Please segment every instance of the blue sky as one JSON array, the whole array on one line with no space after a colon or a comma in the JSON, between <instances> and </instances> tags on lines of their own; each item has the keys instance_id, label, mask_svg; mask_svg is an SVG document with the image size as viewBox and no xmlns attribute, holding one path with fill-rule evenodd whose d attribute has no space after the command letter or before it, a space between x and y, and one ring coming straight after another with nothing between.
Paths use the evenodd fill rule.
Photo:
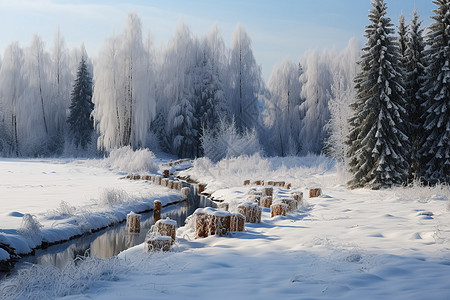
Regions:
<instances>
[{"instance_id":1,"label":"blue sky","mask_svg":"<svg viewBox=\"0 0 450 300\"><path fill-rule=\"evenodd\" d=\"M42 36L48 47L51 47L54 33L58 25L67 43L70 47L79 45L84 42L90 56L95 57L105 38L109 37L112 33L121 31L127 12L137 12L142 19L144 30L151 32L157 45L167 42L172 36L178 21L182 18L196 35L202 35L210 30L213 25L217 22L228 47L231 43L232 34L237 24L241 22L253 41L253 50L258 63L262 66L264 78L268 79L273 66L287 58L297 61L305 50L330 48L343 49L347 44L350 38L355 37L363 44L364 27L368 24L368 11L371 7L369 0L223 0L145 0L139 1L103 0L0 0L0 54L13 41L19 41L23 47L29 44L34 33ZM426 26L431 23L430 17L435 6L430 0L387 0L389 15L395 23L402 12L408 19L416 7Z\"/></svg>"}]
</instances>

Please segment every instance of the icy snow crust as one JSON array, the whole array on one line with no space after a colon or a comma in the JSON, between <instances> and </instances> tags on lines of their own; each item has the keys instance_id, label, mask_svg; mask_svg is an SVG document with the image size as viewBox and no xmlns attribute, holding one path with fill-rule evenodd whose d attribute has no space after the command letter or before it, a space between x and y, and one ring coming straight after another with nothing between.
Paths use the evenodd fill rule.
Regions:
<instances>
[{"instance_id":1,"label":"icy snow crust","mask_svg":"<svg viewBox=\"0 0 450 300\"><path fill-rule=\"evenodd\" d=\"M16 249L16 253L21 254L29 253L43 242L52 243L69 239L74 236L110 225L126 219L126 215L131 211L145 211L153 208L153 202L156 198L164 204L180 201L181 194L141 180L137 181L119 179L127 173L123 164L116 166L118 158L114 164L111 157L107 159L93 160L60 160L54 159L38 160L0 159L0 243L8 244ZM143 169L137 167L137 162L130 165L134 169ZM1 251L0 260L7 258Z\"/></svg>"},{"instance_id":2,"label":"icy snow crust","mask_svg":"<svg viewBox=\"0 0 450 300\"><path fill-rule=\"evenodd\" d=\"M293 192L303 192L305 200L301 208L285 217L279 216L270 219L270 210L263 207L261 224L245 224L245 231L222 237L214 236L196 239L189 225L177 230L177 242L169 253L145 252L145 245L139 245L121 253L117 258L105 259L88 258L84 262L61 271L37 266L16 276L0 282L0 291L6 299L11 296L43 298L69 296L68 299L123 299L127 298L140 299L156 298L161 299L381 299L448 299L450 294L450 222L449 209L450 191L448 187L395 189L376 191L361 189L347 190L345 177L338 172L335 164L322 157L264 159L254 156L229 160L214 164L202 159L195 162L194 167L184 173L203 183L208 183L207 192L229 204L232 212L239 203L246 202L248 191L256 186L242 186L243 179L282 180L292 183L293 189L274 188L274 199L288 197ZM316 198L308 198L309 187L322 188L323 196Z\"/></svg>"}]
</instances>

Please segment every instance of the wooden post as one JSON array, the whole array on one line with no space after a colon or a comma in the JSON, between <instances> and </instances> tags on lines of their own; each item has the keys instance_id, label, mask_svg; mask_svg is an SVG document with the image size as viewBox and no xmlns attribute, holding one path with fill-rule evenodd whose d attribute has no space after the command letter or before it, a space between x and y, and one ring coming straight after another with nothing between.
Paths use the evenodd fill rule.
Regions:
<instances>
[{"instance_id":1,"label":"wooden post","mask_svg":"<svg viewBox=\"0 0 450 300\"><path fill-rule=\"evenodd\" d=\"M198 186L198 195L199 195L205 190L206 186L206 184L199 183Z\"/></svg>"},{"instance_id":2,"label":"wooden post","mask_svg":"<svg viewBox=\"0 0 450 300\"><path fill-rule=\"evenodd\" d=\"M168 188L173 189L174 189L174 184L173 180L169 180L168 183Z\"/></svg>"},{"instance_id":3,"label":"wooden post","mask_svg":"<svg viewBox=\"0 0 450 300\"><path fill-rule=\"evenodd\" d=\"M158 175L155 177L155 183L159 185L163 184L162 183L162 176Z\"/></svg>"},{"instance_id":4,"label":"wooden post","mask_svg":"<svg viewBox=\"0 0 450 300\"><path fill-rule=\"evenodd\" d=\"M250 185L250 180L244 180L243 184L244 186L249 185Z\"/></svg>"},{"instance_id":5,"label":"wooden post","mask_svg":"<svg viewBox=\"0 0 450 300\"><path fill-rule=\"evenodd\" d=\"M245 216L245 221L249 223L260 223L261 219L261 213L262 211L260 207L255 203L242 203L244 204L240 204L237 208L238 213L239 213Z\"/></svg>"},{"instance_id":6,"label":"wooden post","mask_svg":"<svg viewBox=\"0 0 450 300\"><path fill-rule=\"evenodd\" d=\"M319 188L312 188L314 189L310 189L309 192L309 197L311 198L318 197L322 194L322 190Z\"/></svg>"},{"instance_id":7,"label":"wooden post","mask_svg":"<svg viewBox=\"0 0 450 300\"><path fill-rule=\"evenodd\" d=\"M290 189L292 185L289 183L287 184L286 184L285 188L288 189Z\"/></svg>"},{"instance_id":8,"label":"wooden post","mask_svg":"<svg viewBox=\"0 0 450 300\"><path fill-rule=\"evenodd\" d=\"M169 178L170 176L170 170L164 170L163 172L164 178Z\"/></svg>"},{"instance_id":9,"label":"wooden post","mask_svg":"<svg viewBox=\"0 0 450 300\"><path fill-rule=\"evenodd\" d=\"M128 214L127 215L127 224L128 232L131 233L139 233L140 231L140 219L141 215L139 214L137 214L132 211Z\"/></svg>"},{"instance_id":10,"label":"wooden post","mask_svg":"<svg viewBox=\"0 0 450 300\"><path fill-rule=\"evenodd\" d=\"M154 224L161 219L161 213L162 205L160 201L159 200L155 200L154 202L153 215L154 220Z\"/></svg>"},{"instance_id":11,"label":"wooden post","mask_svg":"<svg viewBox=\"0 0 450 300\"><path fill-rule=\"evenodd\" d=\"M161 185L165 187L168 187L169 179L167 178L162 178L162 184Z\"/></svg>"}]
</instances>

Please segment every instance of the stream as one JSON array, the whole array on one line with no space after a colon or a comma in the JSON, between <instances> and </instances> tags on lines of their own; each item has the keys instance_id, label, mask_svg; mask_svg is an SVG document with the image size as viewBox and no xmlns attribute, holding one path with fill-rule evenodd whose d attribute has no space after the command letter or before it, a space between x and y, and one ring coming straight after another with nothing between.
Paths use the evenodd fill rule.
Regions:
<instances>
[{"instance_id":1,"label":"stream","mask_svg":"<svg viewBox=\"0 0 450 300\"><path fill-rule=\"evenodd\" d=\"M127 229L126 222L124 222L111 226L92 234L87 234L69 241L51 246L45 249L37 249L33 255L29 255L24 257L17 262L12 272L21 268L25 268L31 264L37 264L45 266L54 266L61 269L78 257L93 256L100 258L109 258L118 255L120 252L144 242L146 234L153 224L153 211L141 213L141 231L137 234L130 234ZM203 196L198 196L196 186L185 183L182 185L191 187L191 191L187 199L177 203L162 208L161 215L161 219L169 218L177 221L177 226L180 227L185 225L186 218L192 214L197 208L210 207L217 207L214 202Z\"/></svg>"}]
</instances>

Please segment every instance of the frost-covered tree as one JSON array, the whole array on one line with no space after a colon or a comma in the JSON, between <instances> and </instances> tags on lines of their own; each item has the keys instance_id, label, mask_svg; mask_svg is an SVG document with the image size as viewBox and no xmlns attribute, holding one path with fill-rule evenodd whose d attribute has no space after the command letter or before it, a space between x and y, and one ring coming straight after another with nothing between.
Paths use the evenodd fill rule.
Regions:
<instances>
[{"instance_id":1,"label":"frost-covered tree","mask_svg":"<svg viewBox=\"0 0 450 300\"><path fill-rule=\"evenodd\" d=\"M306 53L302 59L302 64L304 71L300 78L302 85L301 96L304 100L300 106L301 122L302 122L300 136L303 154L314 153L321 153L327 134L324 128L330 117L328 105L328 101L331 91L331 87L333 80L330 66L333 59L337 54L334 52L325 51L321 54L316 51L311 51Z\"/></svg>"},{"instance_id":2,"label":"frost-covered tree","mask_svg":"<svg viewBox=\"0 0 450 300\"><path fill-rule=\"evenodd\" d=\"M359 61L360 53L359 46L355 39L351 39L346 49L336 57L336 64L333 73L333 83L331 87L331 92L328 104L330 112L330 119L324 128L328 131L328 136L325 142L324 152L330 156L344 161L344 164L347 165L346 157L347 147L346 140L349 133L349 127L348 120L353 113L350 107L355 98L355 92L353 83L353 79L356 75L358 71L357 59Z\"/></svg>"},{"instance_id":3,"label":"frost-covered tree","mask_svg":"<svg viewBox=\"0 0 450 300\"><path fill-rule=\"evenodd\" d=\"M251 45L251 39L240 24L238 25L233 35L233 40L231 52L230 67L231 92L229 97L231 114L235 117L237 127L239 131L249 128L254 128L259 123L259 112L258 108L259 104L259 95L263 93L264 87L263 81L261 75L261 70L254 57Z\"/></svg>"},{"instance_id":4,"label":"frost-covered tree","mask_svg":"<svg viewBox=\"0 0 450 300\"><path fill-rule=\"evenodd\" d=\"M399 52L402 59L406 56L407 44L408 36L407 38L408 32L408 26L406 26L405 22L405 18L403 14L401 14L398 21L400 23L397 27L398 42Z\"/></svg>"},{"instance_id":5,"label":"frost-covered tree","mask_svg":"<svg viewBox=\"0 0 450 300\"><path fill-rule=\"evenodd\" d=\"M424 87L424 93L426 97L426 101L423 105L424 111L424 122L423 127L424 133L421 143L421 147L419 151L421 164L420 176L428 183L433 184L440 182L450 184L450 4L448 0L436 0L432 2L437 6L432 17L434 21L429 28L427 36L427 41L428 47L426 51L429 60L429 64L426 70L427 78Z\"/></svg>"},{"instance_id":6,"label":"frost-covered tree","mask_svg":"<svg viewBox=\"0 0 450 300\"><path fill-rule=\"evenodd\" d=\"M401 71L398 65L400 58L398 47L395 39L392 35L394 31L390 18L386 17L387 7L383 0L371 0L372 8L369 15L370 25L366 26L365 35L367 39L360 62L361 70L355 78L356 99L352 106L355 115L350 119L349 149L348 153L349 159L350 171L353 176L349 183L350 188L365 187L376 189L402 184L406 181L408 170L409 147L405 121L405 101L403 97L404 89L400 80L401 76Z\"/></svg>"},{"instance_id":7,"label":"frost-covered tree","mask_svg":"<svg viewBox=\"0 0 450 300\"><path fill-rule=\"evenodd\" d=\"M90 143L93 130L93 119L91 115L94 105L92 102L92 80L87 66L86 58L82 56L75 80L72 88L71 97L70 113L67 121L69 125L69 134L76 147L81 147L83 150Z\"/></svg>"},{"instance_id":8,"label":"frost-covered tree","mask_svg":"<svg viewBox=\"0 0 450 300\"><path fill-rule=\"evenodd\" d=\"M270 77L268 86L271 96L265 102L265 111L264 113L265 123L268 127L267 132L268 138L266 140L266 147L270 153L281 156L292 155L297 155L300 151L300 143L299 139L300 133L300 118L299 107L301 103L300 93L301 91L300 76L302 72L302 67L288 60L286 60L279 65L275 66Z\"/></svg>"},{"instance_id":9,"label":"frost-covered tree","mask_svg":"<svg viewBox=\"0 0 450 300\"><path fill-rule=\"evenodd\" d=\"M95 85L93 99L95 105L94 116L100 135L98 141L98 147L107 150L123 146L141 147L145 145L148 129L155 115L155 101L151 90L152 86L150 82L154 79L149 78L148 65L148 54L145 50L142 39L141 22L137 14L129 14L123 32L119 36L108 39L101 51L94 73L94 79Z\"/></svg>"},{"instance_id":10,"label":"frost-covered tree","mask_svg":"<svg viewBox=\"0 0 450 300\"><path fill-rule=\"evenodd\" d=\"M2 130L5 135L2 138L2 153L6 155L13 155L18 156L21 154L19 146L19 124L22 111L28 108L21 106L22 95L25 84L22 74L23 60L23 51L16 41L7 47L5 51L0 70L0 115L2 126Z\"/></svg>"},{"instance_id":11,"label":"frost-covered tree","mask_svg":"<svg viewBox=\"0 0 450 300\"><path fill-rule=\"evenodd\" d=\"M422 105L424 97L421 90L424 84L426 73L425 68L427 64L424 51L425 47L423 32L417 11L414 11L412 20L409 29L406 42L405 59L404 63L405 77L404 81L405 87L405 96L407 104L406 108L409 124L409 133L411 148L410 179L418 176L419 169L419 160L417 152L421 143L421 137L423 133L423 110Z\"/></svg>"}]
</instances>

